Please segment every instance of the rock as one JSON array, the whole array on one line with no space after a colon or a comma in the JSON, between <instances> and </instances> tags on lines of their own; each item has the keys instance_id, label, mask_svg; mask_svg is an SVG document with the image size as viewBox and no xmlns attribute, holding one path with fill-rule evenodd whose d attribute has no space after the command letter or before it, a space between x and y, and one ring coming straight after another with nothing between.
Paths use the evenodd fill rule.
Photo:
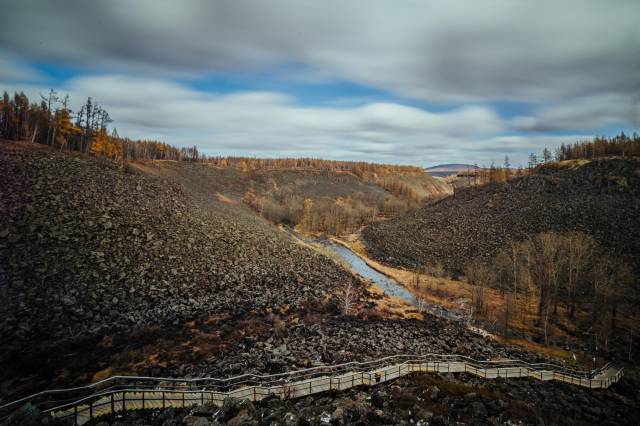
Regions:
<instances>
[{"instance_id":1,"label":"rock","mask_svg":"<svg viewBox=\"0 0 640 426\"><path fill-rule=\"evenodd\" d=\"M76 302L76 301L73 297L69 296L63 296L61 300L62 304L66 306L73 306Z\"/></svg>"},{"instance_id":2,"label":"rock","mask_svg":"<svg viewBox=\"0 0 640 426\"><path fill-rule=\"evenodd\" d=\"M432 400L436 400L438 397L440 393L440 389L436 386L433 386L429 388L429 396Z\"/></svg>"},{"instance_id":3,"label":"rock","mask_svg":"<svg viewBox=\"0 0 640 426\"><path fill-rule=\"evenodd\" d=\"M332 420L332 415L325 411L323 411L318 417L319 422L322 424L330 424Z\"/></svg>"},{"instance_id":4,"label":"rock","mask_svg":"<svg viewBox=\"0 0 640 426\"><path fill-rule=\"evenodd\" d=\"M223 422L227 421L237 415L239 411L239 402L232 398L228 397L224 399L223 404L217 415L216 419Z\"/></svg>"},{"instance_id":5,"label":"rock","mask_svg":"<svg viewBox=\"0 0 640 426\"><path fill-rule=\"evenodd\" d=\"M295 414L291 412L287 412L283 417L283 421L286 426L294 426L298 424L298 416Z\"/></svg>"},{"instance_id":6,"label":"rock","mask_svg":"<svg viewBox=\"0 0 640 426\"><path fill-rule=\"evenodd\" d=\"M383 394L378 390L377 389L372 392L371 398L371 402L373 406L381 410L384 406L385 398L386 397L388 396Z\"/></svg>"},{"instance_id":7,"label":"rock","mask_svg":"<svg viewBox=\"0 0 640 426\"><path fill-rule=\"evenodd\" d=\"M229 419L227 424L231 426L236 426L257 424L257 422L254 418L256 410L254 404L248 400L244 400L239 402L236 406L237 412L233 417Z\"/></svg>"},{"instance_id":8,"label":"rock","mask_svg":"<svg viewBox=\"0 0 640 426\"><path fill-rule=\"evenodd\" d=\"M471 403L472 415L473 413L474 418L477 418L482 419L487 417L488 415L487 409L483 403L478 401L475 401Z\"/></svg>"},{"instance_id":9,"label":"rock","mask_svg":"<svg viewBox=\"0 0 640 426\"><path fill-rule=\"evenodd\" d=\"M343 421L344 415L344 409L342 406L338 406L333 412L331 415L332 419L334 419L337 421Z\"/></svg>"},{"instance_id":10,"label":"rock","mask_svg":"<svg viewBox=\"0 0 640 426\"><path fill-rule=\"evenodd\" d=\"M183 419L182 424L186 426L211 426L213 423L203 417L193 416L189 415L191 416L187 416Z\"/></svg>"},{"instance_id":11,"label":"rock","mask_svg":"<svg viewBox=\"0 0 640 426\"><path fill-rule=\"evenodd\" d=\"M41 425L43 420L46 416L38 409L30 403L26 403L28 404L23 405L20 409L10 416L3 425L10 426L37 426Z\"/></svg>"},{"instance_id":12,"label":"rock","mask_svg":"<svg viewBox=\"0 0 640 426\"><path fill-rule=\"evenodd\" d=\"M191 410L191 414L197 416L212 416L220 410L221 409L214 404L210 403L205 403L204 405L200 405L195 407Z\"/></svg>"}]
</instances>

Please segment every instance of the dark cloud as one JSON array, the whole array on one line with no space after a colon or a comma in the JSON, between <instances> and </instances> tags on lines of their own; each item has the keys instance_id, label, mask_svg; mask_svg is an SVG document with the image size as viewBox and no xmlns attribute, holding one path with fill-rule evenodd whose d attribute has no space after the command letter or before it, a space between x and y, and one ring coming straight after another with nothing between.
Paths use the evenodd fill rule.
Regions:
<instances>
[{"instance_id":1,"label":"dark cloud","mask_svg":"<svg viewBox=\"0 0 640 426\"><path fill-rule=\"evenodd\" d=\"M558 140L532 134L560 130L579 134L606 125L638 125L640 90L640 3L636 0L581 0L521 2L512 0L424 1L391 2L374 0L303 2L295 0L178 1L172 0L103 1L65 0L49 1L3 0L4 20L0 30L0 83L19 88L29 82L34 92L48 86L46 78L27 66L31 63L48 63L92 71L64 82L61 89L70 91L79 99L90 94L101 99L116 118L120 132L136 137L159 137L174 143L197 143L210 150L227 149L258 155L262 153L317 155L351 158L367 155L374 159L429 162L436 157L444 161L469 161L470 154L480 162L490 161L497 151L524 158L527 152ZM447 104L449 111L436 113L393 103L358 102L347 93L335 103L312 109L281 93L250 92L223 96L195 91L175 82L177 77L191 79L222 72L251 77L267 71L308 83L335 79L383 89L400 97ZM504 120L490 106L504 100L536 105L531 114ZM498 136L519 131L518 136Z\"/></svg>"},{"instance_id":2,"label":"dark cloud","mask_svg":"<svg viewBox=\"0 0 640 426\"><path fill-rule=\"evenodd\" d=\"M7 0L3 7L8 16L0 32L3 47L12 53L30 59L61 62L86 67L111 67L117 70L139 70L198 74L219 71L261 69L286 61L301 63L316 71L395 91L403 95L435 101L516 99L521 100L545 100L604 93L638 93L640 82L640 34L636 20L640 13L640 2L623 0L614 2L586 0L521 2L508 1L410 2L399 5L393 2L363 1L341 2L257 1L192 1L180 2L163 0L94 2L65 0L50 2Z\"/></svg>"}]
</instances>

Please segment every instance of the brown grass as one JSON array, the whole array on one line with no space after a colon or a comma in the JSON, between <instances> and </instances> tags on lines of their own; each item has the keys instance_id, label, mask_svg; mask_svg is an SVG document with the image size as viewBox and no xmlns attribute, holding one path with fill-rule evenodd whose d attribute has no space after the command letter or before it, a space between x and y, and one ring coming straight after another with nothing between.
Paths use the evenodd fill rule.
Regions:
<instances>
[{"instance_id":1,"label":"brown grass","mask_svg":"<svg viewBox=\"0 0 640 426\"><path fill-rule=\"evenodd\" d=\"M333 238L335 242L343 245L358 255L372 268L390 277L402 285L417 298L421 298L432 304L441 306L449 310L461 312L463 303L471 303L473 286L464 281L445 278L438 278L424 274L420 274L419 285L415 286L415 273L411 270L385 265L368 257L366 249L356 233L339 239ZM512 312L509 319L509 329L512 334L524 334L533 335L540 334L540 319L537 312L538 301L536 297L529 295L526 299L520 298L518 302L523 309L519 309L516 314ZM528 350L582 365L588 366L588 360L576 352L577 362L573 361L573 353L560 348L537 343L521 338L508 338L501 336L494 336L498 341L518 346ZM486 308L484 313L475 316L480 319L499 322L504 320L505 297L501 292L490 288L485 288L484 292ZM402 300L395 301L391 298L386 298L376 304L385 314L400 318L413 317L420 318L421 316L415 309ZM548 335L556 339L565 336L567 331L572 332L577 331L574 323L569 320L566 306L558 305L558 314L549 324Z\"/></svg>"}]
</instances>

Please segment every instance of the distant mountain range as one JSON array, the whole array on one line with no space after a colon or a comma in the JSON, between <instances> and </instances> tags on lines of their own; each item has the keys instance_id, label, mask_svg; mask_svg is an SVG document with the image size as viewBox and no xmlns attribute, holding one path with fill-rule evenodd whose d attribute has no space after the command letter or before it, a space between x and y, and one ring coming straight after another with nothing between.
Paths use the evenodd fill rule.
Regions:
<instances>
[{"instance_id":1,"label":"distant mountain range","mask_svg":"<svg viewBox=\"0 0 640 426\"><path fill-rule=\"evenodd\" d=\"M425 169L431 175L437 177L446 177L454 175L461 171L476 169L480 167L472 165L466 164L441 164L431 167Z\"/></svg>"}]
</instances>

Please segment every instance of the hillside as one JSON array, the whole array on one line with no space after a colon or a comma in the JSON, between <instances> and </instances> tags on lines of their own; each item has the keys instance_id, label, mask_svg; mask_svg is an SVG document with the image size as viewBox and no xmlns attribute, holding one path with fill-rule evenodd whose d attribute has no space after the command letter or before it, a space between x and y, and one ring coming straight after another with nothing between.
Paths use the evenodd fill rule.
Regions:
<instances>
[{"instance_id":1,"label":"hillside","mask_svg":"<svg viewBox=\"0 0 640 426\"><path fill-rule=\"evenodd\" d=\"M0 191L3 200L0 213L0 289L4 302L1 307L0 340L4 349L0 362L5 368L0 375L0 399L48 387L80 384L114 373L165 375L206 374L222 376L241 371L279 371L324 362L369 358L405 350L409 352L456 351L467 354L533 357L514 349L487 344L460 326L432 319L403 325L395 321L355 319L349 323L338 317L332 305L344 284L356 278L331 260L303 247L236 201L215 196L221 190L231 198L233 194L223 179L196 180L196 174L179 172L173 177L167 172L154 174L90 157L75 155L32 144L1 141L0 146ZM210 170L185 162L176 169ZM234 180L233 170L214 170ZM441 325L429 328L430 320Z\"/></svg>"},{"instance_id":2,"label":"hillside","mask_svg":"<svg viewBox=\"0 0 640 426\"><path fill-rule=\"evenodd\" d=\"M364 230L362 235L368 250L378 260L404 266L427 265L440 262L450 271L460 273L468 262L475 259L487 260L509 241L525 239L538 233L551 230L560 231L576 230L587 232L612 253L620 256L632 264L636 269L640 268L640 226L636 219L640 214L640 161L629 159L604 159L591 161L567 162L557 165L541 166L536 174L517 178L504 184L500 183L460 190L453 196L397 219L371 225Z\"/></svg>"},{"instance_id":3,"label":"hillside","mask_svg":"<svg viewBox=\"0 0 640 426\"><path fill-rule=\"evenodd\" d=\"M71 156L46 149L27 148L1 143L0 148L0 188L4 201L1 206L2 238L3 276L12 284L5 290L0 332L4 344L17 345L22 339L67 337L116 328L175 322L201 315L233 310L237 312L288 305L297 306L308 300L323 299L323 294L352 277L330 261L298 245L248 212L211 200L210 208L196 203L180 184L139 174L126 174L115 165Z\"/></svg>"},{"instance_id":4,"label":"hillside","mask_svg":"<svg viewBox=\"0 0 640 426\"><path fill-rule=\"evenodd\" d=\"M235 170L215 170L231 179L195 179L202 166L183 163L172 178L163 164L163 173L152 173L144 168L124 169L115 164L22 143L1 142L0 147L0 190L2 194L0 238L2 311L0 363L5 367L0 375L0 403L43 388L81 385L115 374L186 377L203 376L225 377L248 372L271 373L317 365L376 358L399 353L429 353L462 354L479 359L516 358L533 362L547 361L545 357L483 338L457 323L426 315L424 320L390 320L371 310L372 304L362 299L363 310L353 317L340 316L330 305L341 285L355 278L332 261L301 246L230 197L241 194L245 187L229 188L227 183L236 180ZM394 386L354 393L358 398L377 399L375 413L367 401L357 409L370 411L366 418L376 423L388 418L416 418L436 409L441 417L473 418L480 424L490 424L492 415L504 420L551 419L563 410L563 405L544 402L571 399L576 391L573 387L513 380L495 385L462 375L452 384L450 378L428 377L430 403L414 401L413 381L405 380L408 391L398 398L411 400L399 410L392 407L396 400ZM578 415L579 422L610 418L619 419L630 408L637 409L629 399L636 381L624 378L619 388L596 393L581 392L584 406L598 407ZM542 403L546 410L513 411L507 407L518 402L501 396L506 387L534 407ZM322 402L338 418L349 405L345 399L328 395ZM460 403L474 401L474 413L450 411L448 396ZM302 400L299 416L310 419L325 415ZM275 419L285 414L281 405L259 408ZM184 413L170 411L161 416L177 416L182 421ZM194 173L179 173L181 167L198 171ZM354 422L355 417L344 417L345 424ZM122 421L137 421L133 414Z\"/></svg>"},{"instance_id":5,"label":"hillside","mask_svg":"<svg viewBox=\"0 0 640 426\"><path fill-rule=\"evenodd\" d=\"M263 217L275 223L301 227L305 231L331 234L350 233L380 217L393 217L418 208L422 205L446 197L452 193L452 188L442 180L434 178L419 170L390 169L384 175L371 172L296 167L288 164L278 168L228 164L221 161L200 163L169 161L157 161L130 165L135 169L150 175L169 179L181 183L202 201L218 198L235 205L245 204ZM371 167L392 167L365 164ZM333 163L327 162L319 164L326 166Z\"/></svg>"}]
</instances>

